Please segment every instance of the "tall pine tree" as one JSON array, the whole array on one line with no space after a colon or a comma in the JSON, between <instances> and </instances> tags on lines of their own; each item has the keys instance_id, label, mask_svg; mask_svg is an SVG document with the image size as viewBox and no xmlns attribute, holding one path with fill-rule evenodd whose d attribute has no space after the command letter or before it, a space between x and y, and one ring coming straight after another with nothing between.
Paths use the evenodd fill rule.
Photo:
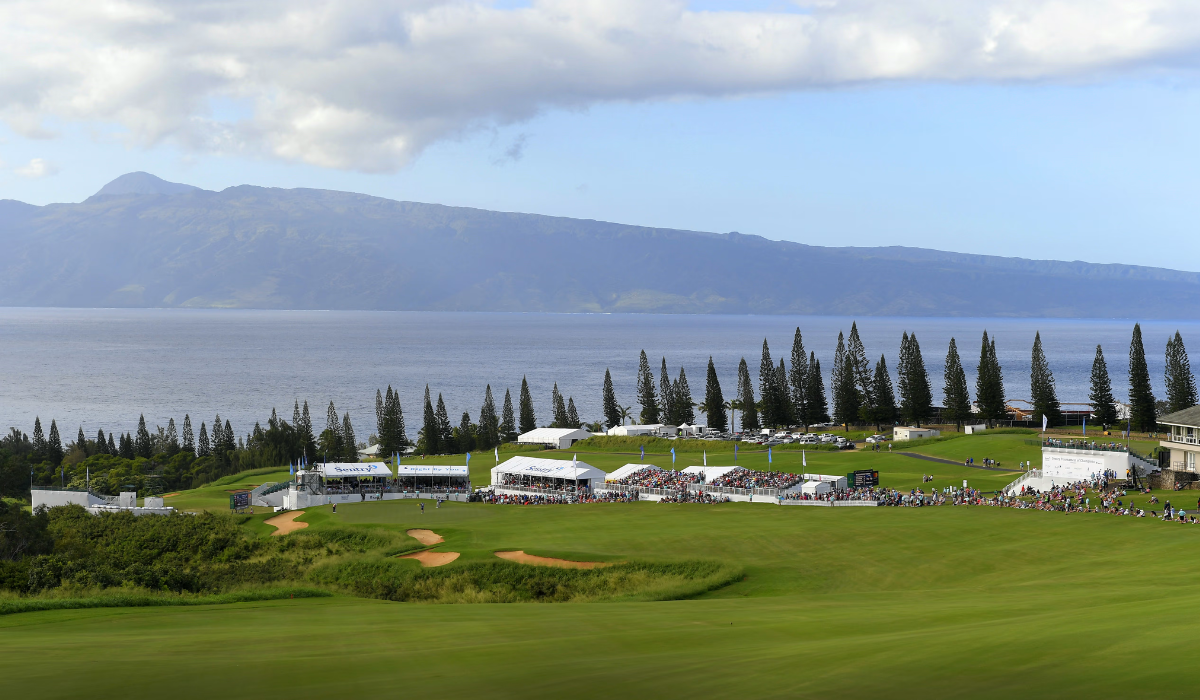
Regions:
<instances>
[{"instance_id":1,"label":"tall pine tree","mask_svg":"<svg viewBox=\"0 0 1200 700\"><path fill-rule=\"evenodd\" d=\"M47 440L47 455L53 465L57 466L62 462L64 455L64 450L61 438L55 421L53 418Z\"/></svg>"},{"instance_id":2,"label":"tall pine tree","mask_svg":"<svg viewBox=\"0 0 1200 700\"><path fill-rule=\"evenodd\" d=\"M841 385L841 376L843 368L845 365L846 352L844 335L840 330L831 369L831 381L830 388L836 395L837 387Z\"/></svg>"},{"instance_id":3,"label":"tall pine tree","mask_svg":"<svg viewBox=\"0 0 1200 700\"><path fill-rule=\"evenodd\" d=\"M704 406L708 427L723 433L728 431L728 418L726 413L725 404L718 377L712 357L710 355L707 371Z\"/></svg>"},{"instance_id":4,"label":"tall pine tree","mask_svg":"<svg viewBox=\"0 0 1200 700\"><path fill-rule=\"evenodd\" d=\"M903 420L918 427L932 415L932 390L920 347L915 333L908 335L902 342L900 369L901 402L900 413Z\"/></svg>"},{"instance_id":5,"label":"tall pine tree","mask_svg":"<svg viewBox=\"0 0 1200 700\"><path fill-rule=\"evenodd\" d=\"M960 432L964 422L970 418L971 412L971 402L968 385L965 373L957 347L955 339L951 338L944 367L944 379L943 400L945 411L942 418L954 421Z\"/></svg>"},{"instance_id":6,"label":"tall pine tree","mask_svg":"<svg viewBox=\"0 0 1200 700\"><path fill-rule=\"evenodd\" d=\"M808 375L805 381L805 429L814 424L829 422L828 405L824 381L819 361L815 356L815 352L809 352Z\"/></svg>"},{"instance_id":7,"label":"tall pine tree","mask_svg":"<svg viewBox=\"0 0 1200 700\"><path fill-rule=\"evenodd\" d=\"M581 425L581 422L578 416L577 410L572 397L568 397L566 412L566 427L574 429L578 429Z\"/></svg>"},{"instance_id":8,"label":"tall pine tree","mask_svg":"<svg viewBox=\"0 0 1200 700\"><path fill-rule=\"evenodd\" d=\"M118 454L118 450L116 446L114 441L113 434L110 432L107 437L107 448L106 454L114 456Z\"/></svg>"},{"instance_id":9,"label":"tall pine tree","mask_svg":"<svg viewBox=\"0 0 1200 700\"><path fill-rule=\"evenodd\" d=\"M565 403L556 383L554 383L552 391L551 401L553 412L553 421L550 427L559 428L569 428L569 423Z\"/></svg>"},{"instance_id":10,"label":"tall pine tree","mask_svg":"<svg viewBox=\"0 0 1200 700\"><path fill-rule=\"evenodd\" d=\"M522 434L533 430L537 427L534 406L531 394L525 377L523 375L519 401L519 430Z\"/></svg>"},{"instance_id":11,"label":"tall pine tree","mask_svg":"<svg viewBox=\"0 0 1200 700\"><path fill-rule=\"evenodd\" d=\"M343 445L343 460L350 462L358 462L356 437L351 422L348 412L344 413L340 432Z\"/></svg>"},{"instance_id":12,"label":"tall pine tree","mask_svg":"<svg viewBox=\"0 0 1200 700\"><path fill-rule=\"evenodd\" d=\"M621 424L622 420L620 411L620 407L617 401L609 369L606 368L602 393L602 403L606 426L612 428Z\"/></svg>"},{"instance_id":13,"label":"tall pine tree","mask_svg":"<svg viewBox=\"0 0 1200 700\"><path fill-rule=\"evenodd\" d=\"M789 375L790 397L795 420L803 425L807 430L808 420L806 381L808 377L808 358L806 354L800 329L797 327L795 332L792 349L791 358L792 363Z\"/></svg>"},{"instance_id":14,"label":"tall pine tree","mask_svg":"<svg viewBox=\"0 0 1200 700\"><path fill-rule=\"evenodd\" d=\"M859 394L859 398L861 406L874 406L873 387L873 374L871 364L868 359L855 322L852 322L851 330L847 340L847 347L846 351L851 360L854 373L854 382Z\"/></svg>"},{"instance_id":15,"label":"tall pine tree","mask_svg":"<svg viewBox=\"0 0 1200 700\"><path fill-rule=\"evenodd\" d=\"M878 431L883 426L892 426L895 422L897 410L892 381L886 365L886 358L882 355L877 363L873 378L873 397L874 401L873 418Z\"/></svg>"},{"instance_id":16,"label":"tall pine tree","mask_svg":"<svg viewBox=\"0 0 1200 700\"><path fill-rule=\"evenodd\" d=\"M480 412L476 437L478 449L490 449L500 444L500 421L498 417L490 384L485 388L485 396Z\"/></svg>"},{"instance_id":17,"label":"tall pine tree","mask_svg":"<svg viewBox=\"0 0 1200 700\"><path fill-rule=\"evenodd\" d=\"M1177 331L1174 337L1168 340L1166 347L1165 368L1165 382L1168 406L1167 411L1171 413L1189 408L1197 404L1197 386L1190 367L1190 362L1180 333Z\"/></svg>"},{"instance_id":18,"label":"tall pine tree","mask_svg":"<svg viewBox=\"0 0 1200 700\"><path fill-rule=\"evenodd\" d=\"M45 459L47 456L47 445L40 420L40 416L35 416L35 421L32 436L32 442L33 452L35 459Z\"/></svg>"},{"instance_id":19,"label":"tall pine tree","mask_svg":"<svg viewBox=\"0 0 1200 700\"><path fill-rule=\"evenodd\" d=\"M637 380L637 400L642 409L638 418L641 425L660 424L660 411L656 393L654 377L644 350L642 349L639 360L639 368Z\"/></svg>"},{"instance_id":20,"label":"tall pine tree","mask_svg":"<svg viewBox=\"0 0 1200 700\"><path fill-rule=\"evenodd\" d=\"M177 429L173 418L170 417L166 431L166 442L167 454L171 456L179 452L181 448L178 435Z\"/></svg>"},{"instance_id":21,"label":"tall pine tree","mask_svg":"<svg viewBox=\"0 0 1200 700\"><path fill-rule=\"evenodd\" d=\"M1089 398L1092 408L1093 420L1105 429L1116 423L1118 419L1110 379L1101 345L1097 344L1096 353L1092 368Z\"/></svg>"},{"instance_id":22,"label":"tall pine tree","mask_svg":"<svg viewBox=\"0 0 1200 700\"><path fill-rule=\"evenodd\" d=\"M516 422L510 391L506 389L503 406L500 428L502 442L512 442L517 439Z\"/></svg>"},{"instance_id":23,"label":"tall pine tree","mask_svg":"<svg viewBox=\"0 0 1200 700\"><path fill-rule=\"evenodd\" d=\"M145 458L149 458L153 456L153 447L143 414L139 418L138 426L135 441L135 451L138 456Z\"/></svg>"},{"instance_id":24,"label":"tall pine tree","mask_svg":"<svg viewBox=\"0 0 1200 700\"><path fill-rule=\"evenodd\" d=\"M121 441L118 453L120 457L130 460L135 459L137 455L135 449L133 437L128 432L121 436Z\"/></svg>"},{"instance_id":25,"label":"tall pine tree","mask_svg":"<svg viewBox=\"0 0 1200 700\"><path fill-rule=\"evenodd\" d=\"M994 339L989 341L988 335L985 329L981 348L981 352L976 384L976 398L981 416L991 424L994 420L1007 418L1007 411L1002 371L997 358Z\"/></svg>"},{"instance_id":26,"label":"tall pine tree","mask_svg":"<svg viewBox=\"0 0 1200 700\"><path fill-rule=\"evenodd\" d=\"M377 389L375 400L376 428L375 436L382 441L382 437L384 430L384 397L381 391ZM390 453L384 452L385 455ZM390 395L390 386L389 393Z\"/></svg>"},{"instance_id":27,"label":"tall pine tree","mask_svg":"<svg viewBox=\"0 0 1200 700\"><path fill-rule=\"evenodd\" d=\"M753 384L748 369L748 365L744 357L740 361L738 371L738 400L740 409L742 413L742 432L757 432L761 429L755 400Z\"/></svg>"},{"instance_id":28,"label":"tall pine tree","mask_svg":"<svg viewBox=\"0 0 1200 700\"><path fill-rule=\"evenodd\" d=\"M476 448L475 426L471 424L469 413L464 411L461 418L458 428L454 431L454 435L457 441L458 451L466 453L470 452Z\"/></svg>"},{"instance_id":29,"label":"tall pine tree","mask_svg":"<svg viewBox=\"0 0 1200 700\"><path fill-rule=\"evenodd\" d=\"M298 430L302 444L301 447L303 454L307 459L315 458L316 454L316 443L312 421L307 400L302 403L301 423L303 423Z\"/></svg>"},{"instance_id":30,"label":"tall pine tree","mask_svg":"<svg viewBox=\"0 0 1200 700\"><path fill-rule=\"evenodd\" d=\"M441 454L440 432L435 411L432 402L428 384L425 389L423 419L423 426L419 435L419 441L422 454L428 455L435 454Z\"/></svg>"},{"instance_id":31,"label":"tall pine tree","mask_svg":"<svg viewBox=\"0 0 1200 700\"><path fill-rule=\"evenodd\" d=\"M439 393L435 411L436 420L438 431L438 437L439 445L443 452L447 452L453 448L454 442L452 427L448 418L448 413L441 393Z\"/></svg>"},{"instance_id":32,"label":"tall pine tree","mask_svg":"<svg viewBox=\"0 0 1200 700\"><path fill-rule=\"evenodd\" d=\"M785 362L781 357L776 373L775 384L780 426L790 426L796 422L794 409L791 398L790 383Z\"/></svg>"},{"instance_id":33,"label":"tall pine tree","mask_svg":"<svg viewBox=\"0 0 1200 700\"><path fill-rule=\"evenodd\" d=\"M854 360L850 352L845 352L842 358L842 367L837 376L837 384L833 387L834 397L834 421L843 425L848 432L850 426L858 422L864 402L856 384Z\"/></svg>"},{"instance_id":34,"label":"tall pine tree","mask_svg":"<svg viewBox=\"0 0 1200 700\"><path fill-rule=\"evenodd\" d=\"M762 410L761 421L763 426L770 427L777 427L783 424L780 414L779 387L777 385L777 376L776 369L771 356L767 340L764 337L759 372L759 388Z\"/></svg>"},{"instance_id":35,"label":"tall pine tree","mask_svg":"<svg viewBox=\"0 0 1200 700\"><path fill-rule=\"evenodd\" d=\"M695 425L694 403L684 368L681 366L679 376L672 387L672 392L676 406L677 419L680 424Z\"/></svg>"},{"instance_id":36,"label":"tall pine tree","mask_svg":"<svg viewBox=\"0 0 1200 700\"><path fill-rule=\"evenodd\" d=\"M660 373L660 388L659 392L660 410L660 419L664 424L679 425L678 407L673 391L673 386L669 375L666 360L663 356Z\"/></svg>"},{"instance_id":37,"label":"tall pine tree","mask_svg":"<svg viewBox=\"0 0 1200 700\"><path fill-rule=\"evenodd\" d=\"M1035 422L1041 422L1044 415L1048 426L1056 426L1062 424L1063 418L1059 401L1057 397L1054 379L1043 349L1040 332L1035 332L1035 338L1032 351L1031 366L1031 399L1033 406L1033 415Z\"/></svg>"},{"instance_id":38,"label":"tall pine tree","mask_svg":"<svg viewBox=\"0 0 1200 700\"><path fill-rule=\"evenodd\" d=\"M402 409L400 404L398 392L394 392L389 384L383 398L378 421L378 442L381 454L386 457L400 452L408 443Z\"/></svg>"},{"instance_id":39,"label":"tall pine tree","mask_svg":"<svg viewBox=\"0 0 1200 700\"><path fill-rule=\"evenodd\" d=\"M105 433L102 429L98 429L96 440L96 448L98 454L109 454Z\"/></svg>"},{"instance_id":40,"label":"tall pine tree","mask_svg":"<svg viewBox=\"0 0 1200 700\"><path fill-rule=\"evenodd\" d=\"M1154 431L1157 423L1155 400L1150 381L1140 324L1135 324L1129 352L1129 375L1130 387L1129 392L1131 429L1146 432Z\"/></svg>"},{"instance_id":41,"label":"tall pine tree","mask_svg":"<svg viewBox=\"0 0 1200 700\"><path fill-rule=\"evenodd\" d=\"M195 443L193 431L190 419L190 415L185 414L183 425L182 438L182 449L187 452L195 454Z\"/></svg>"},{"instance_id":42,"label":"tall pine tree","mask_svg":"<svg viewBox=\"0 0 1200 700\"><path fill-rule=\"evenodd\" d=\"M199 435L197 442L197 457L207 457L211 455L211 449L209 437L204 421L202 422Z\"/></svg>"}]
</instances>

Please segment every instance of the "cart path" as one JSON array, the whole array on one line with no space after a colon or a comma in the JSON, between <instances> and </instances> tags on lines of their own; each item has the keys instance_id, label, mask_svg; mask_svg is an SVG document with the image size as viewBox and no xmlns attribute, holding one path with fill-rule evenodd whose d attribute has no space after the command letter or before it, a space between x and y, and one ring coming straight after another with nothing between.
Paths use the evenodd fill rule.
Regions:
<instances>
[{"instance_id":1,"label":"cart path","mask_svg":"<svg viewBox=\"0 0 1200 700\"><path fill-rule=\"evenodd\" d=\"M588 569L609 566L610 564L603 562L587 562L575 561L532 555L526 553L522 550L504 551L495 552L495 556L506 560L529 565L557 567L561 568Z\"/></svg>"},{"instance_id":2,"label":"cart path","mask_svg":"<svg viewBox=\"0 0 1200 700\"><path fill-rule=\"evenodd\" d=\"M304 511L290 511L265 520L264 523L277 528L275 532L271 533L272 536L278 536L285 535L297 530L307 528L309 523L303 522L296 522L294 519L304 514Z\"/></svg>"},{"instance_id":3,"label":"cart path","mask_svg":"<svg viewBox=\"0 0 1200 700\"><path fill-rule=\"evenodd\" d=\"M922 460L945 464L990 471L1015 473L1021 471L1018 469L1013 469L983 466L966 464L962 462L916 453L906 452L897 452L896 454Z\"/></svg>"},{"instance_id":4,"label":"cart path","mask_svg":"<svg viewBox=\"0 0 1200 700\"><path fill-rule=\"evenodd\" d=\"M443 543L444 539L439 535L428 529L409 529L405 534L416 539L423 545L430 546Z\"/></svg>"}]
</instances>

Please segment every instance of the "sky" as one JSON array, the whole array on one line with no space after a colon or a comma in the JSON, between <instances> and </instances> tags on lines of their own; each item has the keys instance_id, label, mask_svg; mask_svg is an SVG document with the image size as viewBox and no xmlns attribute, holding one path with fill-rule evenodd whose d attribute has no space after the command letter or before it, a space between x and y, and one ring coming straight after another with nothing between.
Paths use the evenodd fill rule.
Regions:
<instances>
[{"instance_id":1,"label":"sky","mask_svg":"<svg viewBox=\"0 0 1200 700\"><path fill-rule=\"evenodd\" d=\"M1150 265L1200 271L1200 209L1194 206L1200 178L1199 3L1172 0L874 0L705 2L608 0L492 2L429 0L230 0L77 2L0 0L0 197L38 204L81 201L120 174L137 170L215 190L239 184L348 190L397 199L718 232L733 231L820 245L905 245L984 254Z\"/></svg>"}]
</instances>

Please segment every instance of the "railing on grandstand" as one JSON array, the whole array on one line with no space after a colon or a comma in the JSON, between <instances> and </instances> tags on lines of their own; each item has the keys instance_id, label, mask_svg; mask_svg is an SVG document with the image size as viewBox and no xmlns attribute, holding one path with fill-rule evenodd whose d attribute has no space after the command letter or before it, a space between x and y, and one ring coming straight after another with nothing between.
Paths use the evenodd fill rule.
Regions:
<instances>
[{"instance_id":1,"label":"railing on grandstand","mask_svg":"<svg viewBox=\"0 0 1200 700\"><path fill-rule=\"evenodd\" d=\"M275 483L254 495L257 497L261 497L283 490L287 489L294 484L294 480L288 480L290 481Z\"/></svg>"},{"instance_id":2,"label":"railing on grandstand","mask_svg":"<svg viewBox=\"0 0 1200 700\"><path fill-rule=\"evenodd\" d=\"M1095 441L1083 439L1068 439L1047 438L1040 440L1024 440L1027 445L1085 451L1124 452L1130 452L1128 446L1120 443Z\"/></svg>"},{"instance_id":3,"label":"railing on grandstand","mask_svg":"<svg viewBox=\"0 0 1200 700\"><path fill-rule=\"evenodd\" d=\"M678 497L683 491L675 489L667 489L647 487L611 482L607 482L604 486L598 486L595 491L613 492L625 494L634 493L664 497Z\"/></svg>"},{"instance_id":4,"label":"railing on grandstand","mask_svg":"<svg viewBox=\"0 0 1200 700\"><path fill-rule=\"evenodd\" d=\"M492 488L494 492L499 493L500 491L534 495L574 497L578 495L588 493L582 488L578 494L574 491L563 490L545 489L532 487L509 485L494 485Z\"/></svg>"}]
</instances>

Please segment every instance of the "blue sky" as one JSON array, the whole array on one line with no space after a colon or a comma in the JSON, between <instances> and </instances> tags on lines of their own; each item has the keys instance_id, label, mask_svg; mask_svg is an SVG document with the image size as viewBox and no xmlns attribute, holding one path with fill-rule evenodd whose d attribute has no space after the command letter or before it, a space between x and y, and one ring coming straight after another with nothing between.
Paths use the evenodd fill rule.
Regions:
<instances>
[{"instance_id":1,"label":"blue sky","mask_svg":"<svg viewBox=\"0 0 1200 700\"><path fill-rule=\"evenodd\" d=\"M801 68L780 78L772 65L748 64L721 76L725 61L693 74L688 61L647 79L631 75L643 60L649 72L690 49L631 58L627 70L600 71L613 61L567 56L587 78L574 83L555 75L488 93L486 85L448 96L416 81L380 99L279 74L180 96L187 109L139 97L93 96L94 109L41 93L30 108L0 112L0 196L39 204L82 200L114 177L137 169L215 190L238 184L347 190L400 199L710 231L734 231L821 245L906 245L974 253L1128 263L1200 270L1200 217L1194 204L1200 181L1200 96L1187 55L1175 43L1165 54L1082 70L1054 54L1032 71L1027 56L1000 72L992 64L957 75L954 61L939 56L893 79L861 79L853 52L839 60L852 68L812 68L812 56L791 57ZM298 82L321 99L354 110L313 131L294 126L319 117L293 110L269 88ZM779 1L741 5L767 16L808 20L811 9ZM502 3L491 8L504 23L535 11L527 3ZM398 53L353 70L387 72ZM721 15L729 3L691 3L705 15ZM210 84L182 70L161 80ZM514 23L514 41L540 41ZM666 33L674 19L651 16L642 25L662 21ZM137 94L122 82L116 92ZM139 77L138 90L155 84Z\"/></svg>"}]
</instances>

